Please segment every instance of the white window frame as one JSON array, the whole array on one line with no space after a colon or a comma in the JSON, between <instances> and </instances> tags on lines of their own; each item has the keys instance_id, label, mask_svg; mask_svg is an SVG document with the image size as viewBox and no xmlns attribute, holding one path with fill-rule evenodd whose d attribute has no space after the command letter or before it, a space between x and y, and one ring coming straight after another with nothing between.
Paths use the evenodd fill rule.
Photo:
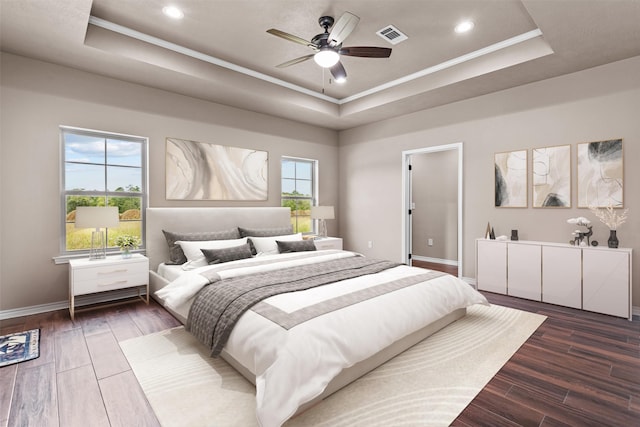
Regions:
<instances>
[{"instance_id":1,"label":"white window frame","mask_svg":"<svg viewBox=\"0 0 640 427\"><path fill-rule=\"evenodd\" d=\"M114 197L139 197L141 201L141 244L138 251L143 252L146 247L146 209L148 205L148 141L147 137L67 126L60 126L60 213L61 217L60 226L60 256L54 258L55 263L66 263L69 259L86 257L89 253L89 249L69 251L66 248L66 200L68 195L80 195ZM66 190L65 181L66 162L65 155L65 134L74 134L109 139L117 139L141 144L141 192L88 191ZM109 166L105 158L105 167Z\"/></svg>"},{"instance_id":2,"label":"white window frame","mask_svg":"<svg viewBox=\"0 0 640 427\"><path fill-rule=\"evenodd\" d=\"M318 191L319 161L314 159L305 158L289 156L282 156L280 166L280 170L282 173L282 165L285 160L297 162L301 162L310 163L312 166L312 181L311 186L312 190L312 194L310 198L306 197L301 198L289 197L283 197L283 187L282 183L285 178L281 175L281 189L280 193L281 197L281 207L284 200L305 200L310 199L310 206L317 206L319 198L318 197ZM312 226L312 230L302 234L316 234L318 229L318 221L312 219L311 222Z\"/></svg>"}]
</instances>

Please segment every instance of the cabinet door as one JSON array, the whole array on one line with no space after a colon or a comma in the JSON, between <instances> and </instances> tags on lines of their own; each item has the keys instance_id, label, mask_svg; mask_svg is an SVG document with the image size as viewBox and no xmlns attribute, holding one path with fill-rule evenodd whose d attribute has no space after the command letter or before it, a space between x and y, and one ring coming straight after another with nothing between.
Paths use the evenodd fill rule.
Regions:
<instances>
[{"instance_id":1,"label":"cabinet door","mask_svg":"<svg viewBox=\"0 0 640 427\"><path fill-rule=\"evenodd\" d=\"M630 257L629 252L604 249L585 249L583 251L583 309L587 310L621 317L630 318L630 286L629 282L630 274Z\"/></svg>"},{"instance_id":2,"label":"cabinet door","mask_svg":"<svg viewBox=\"0 0 640 427\"><path fill-rule=\"evenodd\" d=\"M580 309L582 308L582 274L581 269L582 253L580 248L572 247L563 247L543 246L542 251L542 301L549 303Z\"/></svg>"},{"instance_id":3,"label":"cabinet door","mask_svg":"<svg viewBox=\"0 0 640 427\"><path fill-rule=\"evenodd\" d=\"M492 240L477 240L476 278L478 289L502 294L506 294L507 290L507 286L506 243Z\"/></svg>"},{"instance_id":4,"label":"cabinet door","mask_svg":"<svg viewBox=\"0 0 640 427\"><path fill-rule=\"evenodd\" d=\"M541 300L541 246L536 244L525 244L509 243L507 246L508 264L507 269L508 273L507 288L509 295L538 301Z\"/></svg>"}]
</instances>

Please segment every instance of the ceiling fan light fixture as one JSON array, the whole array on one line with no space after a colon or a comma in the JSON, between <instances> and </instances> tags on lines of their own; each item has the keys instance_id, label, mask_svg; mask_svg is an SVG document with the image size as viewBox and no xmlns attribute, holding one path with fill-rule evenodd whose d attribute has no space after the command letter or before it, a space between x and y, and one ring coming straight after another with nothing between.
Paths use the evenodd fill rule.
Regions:
<instances>
[{"instance_id":1,"label":"ceiling fan light fixture","mask_svg":"<svg viewBox=\"0 0 640 427\"><path fill-rule=\"evenodd\" d=\"M338 62L340 58L339 54L335 51L331 49L327 48L323 48L318 52L314 56L314 61L320 66L324 68L329 68L333 66Z\"/></svg>"}]
</instances>

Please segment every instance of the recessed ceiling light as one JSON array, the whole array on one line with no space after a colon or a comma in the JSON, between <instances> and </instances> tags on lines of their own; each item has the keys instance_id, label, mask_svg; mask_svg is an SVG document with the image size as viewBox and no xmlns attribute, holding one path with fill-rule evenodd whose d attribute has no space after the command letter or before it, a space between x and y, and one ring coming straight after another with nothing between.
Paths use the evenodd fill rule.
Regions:
<instances>
[{"instance_id":1,"label":"recessed ceiling light","mask_svg":"<svg viewBox=\"0 0 640 427\"><path fill-rule=\"evenodd\" d=\"M162 9L162 10L165 15L171 18L176 19L181 19L184 17L184 13L178 8L174 6L167 6Z\"/></svg>"},{"instance_id":2,"label":"recessed ceiling light","mask_svg":"<svg viewBox=\"0 0 640 427\"><path fill-rule=\"evenodd\" d=\"M473 29L475 24L471 21L469 20L465 20L467 21L463 21L456 26L455 28L455 32L458 33L464 33L469 31Z\"/></svg>"}]
</instances>

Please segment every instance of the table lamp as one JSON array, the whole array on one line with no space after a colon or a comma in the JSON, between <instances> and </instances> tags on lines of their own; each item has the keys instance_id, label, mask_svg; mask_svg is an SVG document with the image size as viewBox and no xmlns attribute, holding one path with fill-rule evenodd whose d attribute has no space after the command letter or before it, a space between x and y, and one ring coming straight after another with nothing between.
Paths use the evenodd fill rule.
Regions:
<instances>
[{"instance_id":1,"label":"table lamp","mask_svg":"<svg viewBox=\"0 0 640 427\"><path fill-rule=\"evenodd\" d=\"M92 260L104 259L106 256L106 241L104 232L100 228L111 228L119 226L119 213L117 207L76 207L75 228L96 228L92 233L89 259Z\"/></svg>"},{"instance_id":2,"label":"table lamp","mask_svg":"<svg viewBox=\"0 0 640 427\"><path fill-rule=\"evenodd\" d=\"M333 206L311 206L311 215L312 219L319 219L319 236L326 239L327 235L326 220L335 218Z\"/></svg>"}]
</instances>

